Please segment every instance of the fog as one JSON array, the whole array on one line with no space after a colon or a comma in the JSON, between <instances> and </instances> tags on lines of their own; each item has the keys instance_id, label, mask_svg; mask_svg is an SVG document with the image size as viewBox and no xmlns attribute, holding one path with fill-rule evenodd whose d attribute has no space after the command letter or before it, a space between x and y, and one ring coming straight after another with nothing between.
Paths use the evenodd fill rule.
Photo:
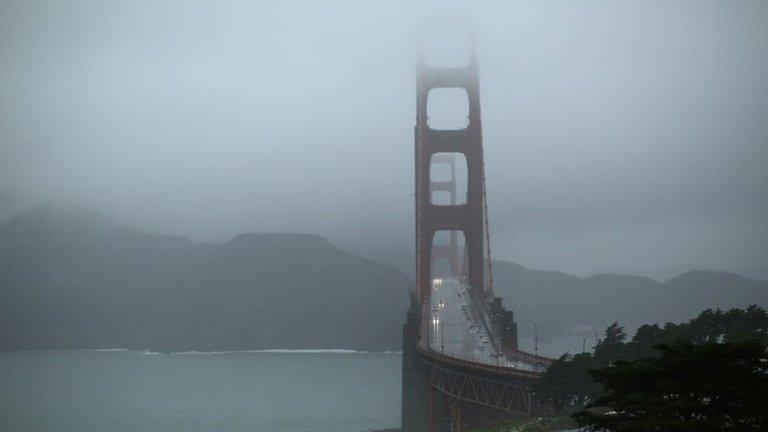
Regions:
<instances>
[{"instance_id":1,"label":"fog","mask_svg":"<svg viewBox=\"0 0 768 432\"><path fill-rule=\"evenodd\" d=\"M185 235L196 241L221 241L242 232L318 232L345 249L404 267L413 254L413 127L415 120L415 63L420 24L434 5L405 1L298 1L262 2L94 1L5 1L0 4L0 216L3 220L45 203L77 203L95 207L144 230ZM768 277L768 9L766 1L530 1L471 2L481 73L481 98L493 256L532 267L586 274L608 270L662 277L682 267L730 270Z\"/></svg>"}]
</instances>

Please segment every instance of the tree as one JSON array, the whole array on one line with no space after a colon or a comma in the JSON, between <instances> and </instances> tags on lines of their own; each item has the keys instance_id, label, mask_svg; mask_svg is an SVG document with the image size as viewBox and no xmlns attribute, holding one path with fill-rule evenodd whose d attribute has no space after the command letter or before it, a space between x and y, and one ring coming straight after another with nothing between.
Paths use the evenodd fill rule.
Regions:
<instances>
[{"instance_id":1,"label":"tree","mask_svg":"<svg viewBox=\"0 0 768 432\"><path fill-rule=\"evenodd\" d=\"M606 366L611 362L616 360L625 359L626 355L624 343L626 338L626 334L623 327L615 322L606 329L603 339L598 342L594 350L594 356L599 366Z\"/></svg>"},{"instance_id":2,"label":"tree","mask_svg":"<svg viewBox=\"0 0 768 432\"><path fill-rule=\"evenodd\" d=\"M724 312L719 309L707 309L688 322L679 324L667 323L662 332L663 341L668 344L680 341L687 341L698 344L721 342L737 342L756 341L768 346L768 312L756 305L752 305L745 309L734 308Z\"/></svg>"},{"instance_id":3,"label":"tree","mask_svg":"<svg viewBox=\"0 0 768 432\"><path fill-rule=\"evenodd\" d=\"M589 377L589 372L596 368L591 354L578 354L572 356L566 353L552 363L536 382L534 390L537 400L544 402L558 411L562 411L566 409L579 408L594 399L599 393L600 387Z\"/></svg>"},{"instance_id":4,"label":"tree","mask_svg":"<svg viewBox=\"0 0 768 432\"><path fill-rule=\"evenodd\" d=\"M731 342L755 341L768 347L768 312L756 305L751 305L746 310L738 309L731 309L724 314L724 318L726 322L725 331L723 336L726 341Z\"/></svg>"},{"instance_id":5,"label":"tree","mask_svg":"<svg viewBox=\"0 0 768 432\"><path fill-rule=\"evenodd\" d=\"M638 328L632 340L628 345L628 349L631 359L656 357L658 354L654 347L664 342L665 332L657 324L649 325L646 324Z\"/></svg>"},{"instance_id":6,"label":"tree","mask_svg":"<svg viewBox=\"0 0 768 432\"><path fill-rule=\"evenodd\" d=\"M757 343L764 347L768 347L768 313L755 304L745 309L733 309L726 311L707 309L692 320L680 324L668 323L661 327L657 324L641 326L630 341L626 341L627 335L618 323L614 323L606 329L604 338L597 344L594 355L587 353L575 355L565 355L556 360L537 381L535 388L536 398L556 411L570 411L581 408L599 397L602 393L601 387L591 379L590 374L592 370L608 367L620 361L628 361L646 358L659 358L662 354L658 346L685 343L700 345L728 342L736 343L747 342Z\"/></svg>"},{"instance_id":7,"label":"tree","mask_svg":"<svg viewBox=\"0 0 768 432\"><path fill-rule=\"evenodd\" d=\"M738 431L743 432L768 430L768 357L764 346L757 342L695 345L690 343L656 346L661 353L660 357L626 361L618 361L606 368L591 373L595 380L602 385L604 395L573 416L579 424L593 430L605 430L617 432L673 431L677 432Z\"/></svg>"}]
</instances>

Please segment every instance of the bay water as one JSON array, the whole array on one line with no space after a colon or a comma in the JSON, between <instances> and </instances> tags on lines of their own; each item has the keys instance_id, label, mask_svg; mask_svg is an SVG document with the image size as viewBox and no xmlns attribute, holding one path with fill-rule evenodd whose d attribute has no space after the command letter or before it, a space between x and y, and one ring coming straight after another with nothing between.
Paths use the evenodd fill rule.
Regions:
<instances>
[{"instance_id":1,"label":"bay water","mask_svg":"<svg viewBox=\"0 0 768 432\"><path fill-rule=\"evenodd\" d=\"M162 354L117 350L95 351L41 351L0 353L0 432L68 431L87 432L129 431L142 432L178 431L198 432L233 431L293 432L361 432L369 429L399 427L400 420L401 353L318 352L302 351Z\"/></svg>"}]
</instances>

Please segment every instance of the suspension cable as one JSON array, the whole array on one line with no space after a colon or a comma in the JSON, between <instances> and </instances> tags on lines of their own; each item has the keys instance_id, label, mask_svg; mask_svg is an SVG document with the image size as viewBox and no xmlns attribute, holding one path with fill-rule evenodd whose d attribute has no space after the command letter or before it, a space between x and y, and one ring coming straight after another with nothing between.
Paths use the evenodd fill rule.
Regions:
<instances>
[{"instance_id":1,"label":"suspension cable","mask_svg":"<svg viewBox=\"0 0 768 432\"><path fill-rule=\"evenodd\" d=\"M482 195L484 219L484 226L486 245L486 250L488 258L488 262L487 264L489 277L487 291L493 295L493 284L494 282L491 252L490 237L490 231L488 210L486 188L486 177L484 156L481 155L482 167ZM482 146L481 151L482 153Z\"/></svg>"}]
</instances>

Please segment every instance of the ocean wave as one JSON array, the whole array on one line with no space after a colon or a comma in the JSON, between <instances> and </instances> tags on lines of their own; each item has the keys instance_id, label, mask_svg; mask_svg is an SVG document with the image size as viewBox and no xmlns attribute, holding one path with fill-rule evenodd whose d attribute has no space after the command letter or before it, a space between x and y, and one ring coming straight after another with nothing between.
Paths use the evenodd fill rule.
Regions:
<instances>
[{"instance_id":1,"label":"ocean wave","mask_svg":"<svg viewBox=\"0 0 768 432\"><path fill-rule=\"evenodd\" d=\"M122 348L100 348L98 349L87 349L77 350L79 351L83 351L102 352L126 352L133 351L128 349Z\"/></svg>"}]
</instances>

